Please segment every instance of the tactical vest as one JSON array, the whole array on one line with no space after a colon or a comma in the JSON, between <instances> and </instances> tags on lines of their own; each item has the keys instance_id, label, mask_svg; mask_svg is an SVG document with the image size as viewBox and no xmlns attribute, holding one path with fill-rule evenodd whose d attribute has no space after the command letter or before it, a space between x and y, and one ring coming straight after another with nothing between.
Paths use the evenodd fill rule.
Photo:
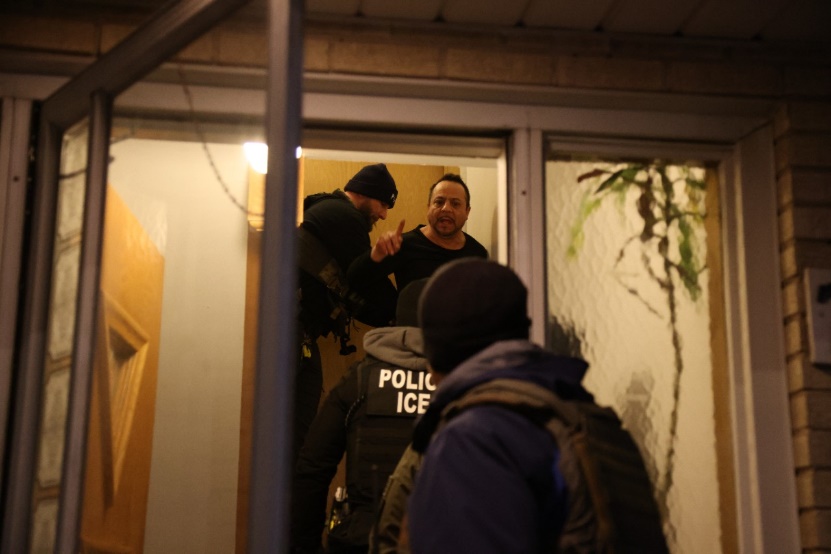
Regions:
<instances>
[{"instance_id":1,"label":"tactical vest","mask_svg":"<svg viewBox=\"0 0 831 554\"><path fill-rule=\"evenodd\" d=\"M305 333L314 339L318 336L326 336L331 332L341 341L341 355L348 355L357 349L349 344L351 317L360 310L364 303L363 299L348 286L344 271L322 242L315 236L301 226L298 230L298 257L300 269L323 285L325 298L321 299L322 305L315 310L309 310L305 307L301 291L299 317ZM304 212L321 200L341 197L333 193L317 193L304 198Z\"/></svg>"},{"instance_id":2,"label":"tactical vest","mask_svg":"<svg viewBox=\"0 0 831 554\"><path fill-rule=\"evenodd\" d=\"M497 379L475 387L460 398L446 406L442 413L442 425L466 409L479 405L499 405L521 414L549 430L560 451L559 469L565 479L569 494L567 519L558 542L550 551L559 553L658 554L668 553L661 520L650 481L638 448L613 410L588 401L565 400L547 389L526 381L510 379Z\"/></svg>"},{"instance_id":3,"label":"tactical vest","mask_svg":"<svg viewBox=\"0 0 831 554\"><path fill-rule=\"evenodd\" d=\"M415 418L426 410L434 389L428 372L398 368L372 358L369 358L357 366L359 398L350 409L345 422L347 429L347 493L352 506L364 505L374 512L389 476L395 468L403 452L411 440Z\"/></svg>"}]
</instances>

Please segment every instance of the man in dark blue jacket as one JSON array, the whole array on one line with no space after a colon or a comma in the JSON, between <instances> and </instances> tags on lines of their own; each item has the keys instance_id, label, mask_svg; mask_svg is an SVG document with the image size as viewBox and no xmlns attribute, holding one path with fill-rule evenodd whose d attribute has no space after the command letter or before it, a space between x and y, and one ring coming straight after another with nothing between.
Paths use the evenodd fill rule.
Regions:
<instances>
[{"instance_id":1,"label":"man in dark blue jacket","mask_svg":"<svg viewBox=\"0 0 831 554\"><path fill-rule=\"evenodd\" d=\"M413 448L425 454L408 503L408 527L411 550L414 554L438 552L515 553L554 552L569 510L565 479L558 465L560 454L549 432L524 415L497 405L478 405L448 419L446 409L474 389L500 378L536 384L569 399L592 399L580 384L588 365L582 360L554 355L528 341L527 290L514 272L498 263L475 259L453 261L437 271L423 293L419 312L426 356L438 387L427 410L415 429Z\"/></svg>"}]
</instances>

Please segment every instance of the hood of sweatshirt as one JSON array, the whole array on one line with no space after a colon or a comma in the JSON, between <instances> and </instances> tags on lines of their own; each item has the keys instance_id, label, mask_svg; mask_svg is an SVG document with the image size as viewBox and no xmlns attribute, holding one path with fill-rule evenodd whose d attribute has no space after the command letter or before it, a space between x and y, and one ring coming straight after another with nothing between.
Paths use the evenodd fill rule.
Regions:
<instances>
[{"instance_id":1,"label":"hood of sweatshirt","mask_svg":"<svg viewBox=\"0 0 831 554\"><path fill-rule=\"evenodd\" d=\"M421 330L415 327L380 327L367 332L364 337L364 348L366 353L380 360L400 368L422 371L427 371L427 361L423 354L423 346Z\"/></svg>"}]
</instances>

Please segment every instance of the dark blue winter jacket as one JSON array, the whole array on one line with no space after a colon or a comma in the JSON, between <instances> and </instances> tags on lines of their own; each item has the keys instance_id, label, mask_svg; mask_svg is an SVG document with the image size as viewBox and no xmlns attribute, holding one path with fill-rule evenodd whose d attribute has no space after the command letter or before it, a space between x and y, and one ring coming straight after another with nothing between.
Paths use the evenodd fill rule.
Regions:
<instances>
[{"instance_id":1,"label":"dark blue winter jacket","mask_svg":"<svg viewBox=\"0 0 831 554\"><path fill-rule=\"evenodd\" d=\"M559 453L549 432L523 415L504 407L488 405L476 406L463 411L436 432L443 409L473 387L495 379L515 379L529 381L553 391L563 398L591 399L580 384L588 365L582 360L554 355L523 339L497 342L461 364L442 380L427 411L417 425L414 436L414 448L425 453L408 505L409 538L413 553L463 552L490 553L532 553L552 551L566 518L567 496L564 480L557 467Z\"/></svg>"}]
</instances>

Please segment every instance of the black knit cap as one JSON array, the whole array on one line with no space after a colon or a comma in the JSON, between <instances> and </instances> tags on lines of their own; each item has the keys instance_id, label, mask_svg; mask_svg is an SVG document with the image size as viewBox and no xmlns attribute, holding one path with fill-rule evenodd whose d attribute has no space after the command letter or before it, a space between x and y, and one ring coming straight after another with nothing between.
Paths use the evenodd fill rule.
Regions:
<instances>
[{"instance_id":1,"label":"black knit cap","mask_svg":"<svg viewBox=\"0 0 831 554\"><path fill-rule=\"evenodd\" d=\"M444 265L436 271L427 284L422 294L419 309L419 322L424 336L424 352L433 369L440 373L449 373L462 362L495 342L502 340L528 338L530 321L527 316L527 289L516 274L510 269L495 262L476 258L464 258Z\"/></svg>"},{"instance_id":2,"label":"black knit cap","mask_svg":"<svg viewBox=\"0 0 831 554\"><path fill-rule=\"evenodd\" d=\"M396 326L407 326L418 327L418 310L420 297L429 279L430 278L422 278L409 283L399 292L396 309Z\"/></svg>"},{"instance_id":3,"label":"black knit cap","mask_svg":"<svg viewBox=\"0 0 831 554\"><path fill-rule=\"evenodd\" d=\"M379 164L369 165L364 167L350 179L343 190L355 192L380 201L386 204L390 209L394 207L398 192L393 178L384 163L377 163Z\"/></svg>"}]
</instances>

